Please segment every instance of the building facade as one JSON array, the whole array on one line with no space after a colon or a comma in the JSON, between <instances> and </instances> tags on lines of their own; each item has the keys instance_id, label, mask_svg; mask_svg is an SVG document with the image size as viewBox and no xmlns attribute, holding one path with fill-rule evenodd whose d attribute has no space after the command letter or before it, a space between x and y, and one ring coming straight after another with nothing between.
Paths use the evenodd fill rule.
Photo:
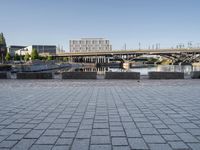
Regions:
<instances>
[{"instance_id":1,"label":"building facade","mask_svg":"<svg viewBox=\"0 0 200 150\"><path fill-rule=\"evenodd\" d=\"M79 40L70 40L69 43L70 52L101 52L112 51L112 47L109 40L107 40L103 38L83 38Z\"/></svg>"},{"instance_id":2,"label":"building facade","mask_svg":"<svg viewBox=\"0 0 200 150\"><path fill-rule=\"evenodd\" d=\"M32 50L35 49L37 50L38 54L43 55L56 54L56 46L54 45L32 45L18 50L14 53L17 53L19 55L25 55L27 53L31 55Z\"/></svg>"},{"instance_id":3,"label":"building facade","mask_svg":"<svg viewBox=\"0 0 200 150\"><path fill-rule=\"evenodd\" d=\"M8 51L12 58L13 56L14 58L15 53L17 50L25 48L27 46L20 46L14 45L10 45L7 50L8 50Z\"/></svg>"}]
</instances>

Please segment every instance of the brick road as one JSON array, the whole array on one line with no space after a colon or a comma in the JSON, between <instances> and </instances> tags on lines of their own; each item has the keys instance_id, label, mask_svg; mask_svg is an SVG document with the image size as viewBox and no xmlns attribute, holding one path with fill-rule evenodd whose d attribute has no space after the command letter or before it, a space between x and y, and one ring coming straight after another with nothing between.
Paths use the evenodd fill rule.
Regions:
<instances>
[{"instance_id":1,"label":"brick road","mask_svg":"<svg viewBox=\"0 0 200 150\"><path fill-rule=\"evenodd\" d=\"M143 80L139 81L105 80L11 80L0 80L0 149L27 150L27 149L36 150L65 150L69 149L76 150L101 150L112 150L147 149L158 150L185 149L200 150L200 80Z\"/></svg>"}]
</instances>

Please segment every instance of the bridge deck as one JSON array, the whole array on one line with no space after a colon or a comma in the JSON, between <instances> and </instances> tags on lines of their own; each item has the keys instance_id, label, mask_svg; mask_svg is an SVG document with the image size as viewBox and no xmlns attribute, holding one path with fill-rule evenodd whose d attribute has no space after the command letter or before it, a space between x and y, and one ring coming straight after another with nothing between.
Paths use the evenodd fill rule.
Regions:
<instances>
[{"instance_id":1,"label":"bridge deck","mask_svg":"<svg viewBox=\"0 0 200 150\"><path fill-rule=\"evenodd\" d=\"M190 49L165 49L149 50L134 50L118 51L101 52L85 52L69 53L71 52L65 53L60 53L56 55L54 55L58 57L67 56L103 56L118 55L135 54L167 54L171 53L169 54L182 53L200 53L200 48L194 48Z\"/></svg>"}]
</instances>

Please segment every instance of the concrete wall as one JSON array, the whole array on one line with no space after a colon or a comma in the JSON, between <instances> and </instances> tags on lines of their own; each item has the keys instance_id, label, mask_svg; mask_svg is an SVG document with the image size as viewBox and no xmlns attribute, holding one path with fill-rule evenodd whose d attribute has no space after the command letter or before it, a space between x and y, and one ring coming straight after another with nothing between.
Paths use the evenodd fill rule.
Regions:
<instances>
[{"instance_id":1,"label":"concrete wall","mask_svg":"<svg viewBox=\"0 0 200 150\"><path fill-rule=\"evenodd\" d=\"M0 72L0 79L9 79L10 78L10 74L6 72Z\"/></svg>"},{"instance_id":2,"label":"concrete wall","mask_svg":"<svg viewBox=\"0 0 200 150\"><path fill-rule=\"evenodd\" d=\"M193 71L195 72L191 72L191 78L194 79L200 79L200 71Z\"/></svg>"},{"instance_id":3,"label":"concrete wall","mask_svg":"<svg viewBox=\"0 0 200 150\"><path fill-rule=\"evenodd\" d=\"M63 72L62 75L62 79L96 79L97 77L97 72Z\"/></svg>"},{"instance_id":4,"label":"concrete wall","mask_svg":"<svg viewBox=\"0 0 200 150\"><path fill-rule=\"evenodd\" d=\"M138 72L106 72L105 75L105 79L140 79L140 73Z\"/></svg>"},{"instance_id":5,"label":"concrete wall","mask_svg":"<svg viewBox=\"0 0 200 150\"><path fill-rule=\"evenodd\" d=\"M149 79L184 79L184 73L182 72L150 72L148 73Z\"/></svg>"},{"instance_id":6,"label":"concrete wall","mask_svg":"<svg viewBox=\"0 0 200 150\"><path fill-rule=\"evenodd\" d=\"M17 73L17 79L52 79L53 77L53 76L52 72L19 72L21 73Z\"/></svg>"}]
</instances>

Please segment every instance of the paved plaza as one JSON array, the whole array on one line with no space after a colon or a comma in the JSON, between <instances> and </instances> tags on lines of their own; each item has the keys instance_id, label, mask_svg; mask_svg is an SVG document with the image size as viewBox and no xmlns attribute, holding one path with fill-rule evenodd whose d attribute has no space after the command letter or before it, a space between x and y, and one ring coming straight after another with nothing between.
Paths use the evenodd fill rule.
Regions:
<instances>
[{"instance_id":1,"label":"paved plaza","mask_svg":"<svg viewBox=\"0 0 200 150\"><path fill-rule=\"evenodd\" d=\"M16 80L0 80L0 149L27 150L65 150L69 149L76 150L123 150L136 149L141 150L145 149L158 150L200 150L200 80L143 80L139 81L127 80L61 80L57 79L51 80Z\"/></svg>"}]
</instances>

